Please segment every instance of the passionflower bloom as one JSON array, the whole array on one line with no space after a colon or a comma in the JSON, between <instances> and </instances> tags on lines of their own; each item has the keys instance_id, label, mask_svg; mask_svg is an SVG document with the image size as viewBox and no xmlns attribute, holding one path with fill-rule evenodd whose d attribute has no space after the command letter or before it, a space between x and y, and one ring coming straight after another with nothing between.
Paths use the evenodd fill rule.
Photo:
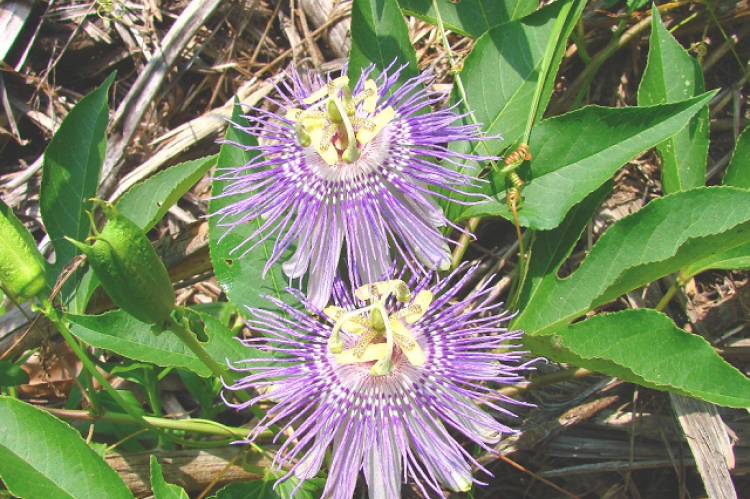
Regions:
<instances>
[{"instance_id":1,"label":"passionflower bloom","mask_svg":"<svg viewBox=\"0 0 750 499\"><path fill-rule=\"evenodd\" d=\"M428 290L426 277L411 282L413 291L401 280L378 282L357 289L353 298L337 283L334 290L335 306L327 307L322 315L328 320L324 323L278 300L271 299L285 313L285 317L267 310L253 310L249 326L266 337L244 341L275 356L270 366L267 358L252 358L233 368L249 374L230 387L231 391L255 388L261 394L248 402L233 406L243 408L267 398L277 402L249 435L249 441L273 425L279 425L289 436L277 453L273 466L290 470L281 480L294 476L303 479L314 477L324 465L327 449L331 448L324 499L351 499L359 472L363 471L371 499L399 498L402 484L410 475L426 497L429 488L442 497L441 484L455 491L468 491L474 482L470 465L482 468L448 431L453 428L486 450L512 430L483 411L477 404L511 415L500 403L519 403L497 393L497 384L519 383L529 364L522 362L518 342L522 333L500 327L509 317L498 305L490 303L489 290L482 286L468 298L454 299L471 272L460 278L445 281Z\"/></svg>"},{"instance_id":2,"label":"passionflower bloom","mask_svg":"<svg viewBox=\"0 0 750 499\"><path fill-rule=\"evenodd\" d=\"M388 69L375 79L369 78L374 67L367 68L352 86L347 76L303 77L294 72L277 86L279 99L268 98L279 113L252 107L248 127L235 127L258 138L259 146L240 146L257 153L249 163L222 170L216 178L229 183L220 196L240 196L239 200L217 211L220 225L232 229L258 217L265 222L233 251L242 256L270 237L274 242L264 273L294 244L297 250L282 266L290 280L309 274L307 289L309 301L322 309L328 302L341 253L345 244L350 280L358 285L378 280L392 265L391 245L415 274L431 269L447 270L450 264L449 241L437 228L449 223L434 198L432 187L448 192L464 192L474 179L458 171L465 161L482 161L496 158L454 152L447 147L457 141L483 140L479 125L454 124L461 118L454 107L430 112L447 94L428 89L435 79L428 72L412 78L400 86L396 83L404 66L388 74ZM481 195L473 194L473 202L482 201Z\"/></svg>"}]
</instances>

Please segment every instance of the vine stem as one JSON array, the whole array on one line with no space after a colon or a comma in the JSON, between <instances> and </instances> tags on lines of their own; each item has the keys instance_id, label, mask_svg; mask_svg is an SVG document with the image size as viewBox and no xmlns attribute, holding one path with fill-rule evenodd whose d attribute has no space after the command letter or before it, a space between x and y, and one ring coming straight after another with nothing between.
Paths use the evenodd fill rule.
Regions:
<instances>
[{"instance_id":1,"label":"vine stem","mask_svg":"<svg viewBox=\"0 0 750 499\"><path fill-rule=\"evenodd\" d=\"M173 436L154 426L146 420L126 401L121 396L97 368L93 362L83 350L74 337L67 326L66 322L60 314L43 295L39 295L38 298L42 307L42 312L55 326L68 344L71 349L81 362L85 369L101 384L103 388L125 412L139 424L155 433L160 437L172 442L191 446L191 442Z\"/></svg>"},{"instance_id":2,"label":"vine stem","mask_svg":"<svg viewBox=\"0 0 750 499\"><path fill-rule=\"evenodd\" d=\"M177 336L198 358L205 365L210 369L213 374L223 380L233 380L234 378L226 368L213 359L203 347L194 333L183 326L170 317L165 326ZM248 394L244 392L238 392L237 396L244 402L251 400Z\"/></svg>"},{"instance_id":3,"label":"vine stem","mask_svg":"<svg viewBox=\"0 0 750 499\"><path fill-rule=\"evenodd\" d=\"M166 324L166 328L173 332L196 356L200 360L221 380L231 381L235 379L231 372L224 366L213 359L198 340L195 334L171 318ZM260 419L265 418L265 412L252 403L249 407L253 414ZM239 390L234 392L242 402L248 402L252 399L249 394L243 390ZM276 433L280 430L274 425L270 428Z\"/></svg>"},{"instance_id":4,"label":"vine stem","mask_svg":"<svg viewBox=\"0 0 750 499\"><path fill-rule=\"evenodd\" d=\"M173 419L144 416L142 418L156 428L198 433L221 437L234 438L245 438L249 430L243 428L229 427L213 421L201 419ZM48 412L60 418L107 422L116 424L139 425L131 417L125 414L110 412L105 412L101 414L92 414L87 411L77 410L51 409L44 409ZM273 432L265 431L260 434L257 440L268 441L273 438Z\"/></svg>"}]
</instances>

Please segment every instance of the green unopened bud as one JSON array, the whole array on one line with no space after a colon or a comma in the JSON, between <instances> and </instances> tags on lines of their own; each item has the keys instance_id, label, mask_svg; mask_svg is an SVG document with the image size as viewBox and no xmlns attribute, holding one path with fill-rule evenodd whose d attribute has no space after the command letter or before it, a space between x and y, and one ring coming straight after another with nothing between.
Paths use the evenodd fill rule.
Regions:
<instances>
[{"instance_id":1,"label":"green unopened bud","mask_svg":"<svg viewBox=\"0 0 750 499\"><path fill-rule=\"evenodd\" d=\"M95 199L101 206L107 218L107 223L99 234L95 234L87 239L95 242L91 245L68 239L86 255L96 275L115 304L140 321L151 324L168 320L174 305L175 293L166 269L143 231L131 221L117 211L111 203Z\"/></svg>"},{"instance_id":2,"label":"green unopened bud","mask_svg":"<svg viewBox=\"0 0 750 499\"><path fill-rule=\"evenodd\" d=\"M0 282L7 291L22 301L26 301L43 290L46 284L44 259L37 249L34 239L25 227L15 216L9 207L0 200Z\"/></svg>"}]
</instances>

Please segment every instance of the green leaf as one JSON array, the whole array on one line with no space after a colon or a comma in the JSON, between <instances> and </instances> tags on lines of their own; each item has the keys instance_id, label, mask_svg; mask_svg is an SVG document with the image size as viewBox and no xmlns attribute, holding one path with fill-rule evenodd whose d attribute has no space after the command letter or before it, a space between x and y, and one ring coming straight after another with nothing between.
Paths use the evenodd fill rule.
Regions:
<instances>
[{"instance_id":1,"label":"green leaf","mask_svg":"<svg viewBox=\"0 0 750 499\"><path fill-rule=\"evenodd\" d=\"M723 185L727 185L750 189L750 127L744 129L737 139L735 147L724 177L722 181Z\"/></svg>"},{"instance_id":2,"label":"green leaf","mask_svg":"<svg viewBox=\"0 0 750 499\"><path fill-rule=\"evenodd\" d=\"M492 153L498 153L512 141L521 137L527 122L529 110L533 104L538 87L541 81L541 72L546 51L557 22L560 11L565 2L559 0L518 21L510 22L492 29L480 37L464 63L461 75L468 102L466 108L473 111L476 121L483 125L483 130L489 135L501 135L506 142L500 139L484 142ZM485 153L484 145L474 142L468 150L473 153ZM451 101L456 102L461 99L458 90L454 88Z\"/></svg>"},{"instance_id":3,"label":"green leaf","mask_svg":"<svg viewBox=\"0 0 750 499\"><path fill-rule=\"evenodd\" d=\"M645 7L650 3L649 0L627 0L626 3L628 7L627 12L628 15L632 14L634 11L639 10Z\"/></svg>"},{"instance_id":4,"label":"green leaf","mask_svg":"<svg viewBox=\"0 0 750 499\"><path fill-rule=\"evenodd\" d=\"M150 460L151 484L152 491L154 495L154 499L189 499L188 495L183 488L176 485L166 483L162 472L162 468L155 455L151 455Z\"/></svg>"},{"instance_id":5,"label":"green leaf","mask_svg":"<svg viewBox=\"0 0 750 499\"><path fill-rule=\"evenodd\" d=\"M56 278L64 266L81 252L63 237L65 236L82 242L89 234L89 220L83 210L93 208L88 200L96 195L102 165L106 148L106 129L108 121L108 91L115 77L114 72L101 86L81 99L67 115L44 153L40 194L40 208L42 219L55 250L56 260L53 268L52 279ZM80 276L72 277L62 291L62 297L68 302Z\"/></svg>"},{"instance_id":6,"label":"green leaf","mask_svg":"<svg viewBox=\"0 0 750 499\"><path fill-rule=\"evenodd\" d=\"M202 417L208 419L207 413L212 409L218 391L213 389L213 380L206 380L200 377L191 371L178 368L177 372L185 387L188 391L196 400L203 410Z\"/></svg>"},{"instance_id":7,"label":"green leaf","mask_svg":"<svg viewBox=\"0 0 750 499\"><path fill-rule=\"evenodd\" d=\"M591 310L627 292L710 256L719 249L728 250L750 242L750 192L730 187L703 187L670 195L653 201L637 212L618 221L609 228L593 247L578 269L563 281L556 276L557 268L549 268L525 306L513 325L532 335L554 334Z\"/></svg>"},{"instance_id":8,"label":"green leaf","mask_svg":"<svg viewBox=\"0 0 750 499\"><path fill-rule=\"evenodd\" d=\"M528 266L517 302L517 308L521 310L525 309L531 298L547 276L555 274L557 270L570 255L584 230L602 201L612 188L612 181L608 181L598 189L587 196L584 200L569 211L561 224L554 229L547 231L535 231L531 245Z\"/></svg>"},{"instance_id":9,"label":"green leaf","mask_svg":"<svg viewBox=\"0 0 750 499\"><path fill-rule=\"evenodd\" d=\"M27 373L19 366L11 362L0 360L0 386L15 386L29 383L29 378Z\"/></svg>"},{"instance_id":10,"label":"green leaf","mask_svg":"<svg viewBox=\"0 0 750 499\"><path fill-rule=\"evenodd\" d=\"M539 230L548 230L557 226L563 219L568 210L609 179L621 166L641 152L659 143L676 132L709 101L715 91L678 103L638 108L609 108L590 106L542 122L533 129L530 142L533 157L529 163L529 170L522 170L521 175L527 183L523 191L523 204L518 213L520 225ZM491 200L483 204L469 207L461 214L460 219L482 216L502 216L512 221L513 216L505 201L505 192L500 192Z\"/></svg>"},{"instance_id":11,"label":"green leaf","mask_svg":"<svg viewBox=\"0 0 750 499\"><path fill-rule=\"evenodd\" d=\"M268 240L260 244L252 251L240 258L237 254L231 253L233 249L239 246L261 226L262 220L255 220L237 227L228 234L226 227L219 226L219 217L209 218L209 242L210 254L216 278L232 304L244 313L245 307L277 310L273 304L261 296L266 295L273 296L289 304L300 306L296 299L284 290L289 281L283 272L280 263L273 264L264 279L263 269L272 252L273 240ZM217 169L236 167L248 163L255 155L255 151L248 151L232 143L248 146L257 146L257 140L252 136L230 126L226 133L226 143L222 145L217 164ZM220 198L216 198L228 183L214 180L212 188L212 199L209 206L209 213L215 213L221 208L240 200L243 195ZM233 111L232 122L242 126L248 126L247 120L239 115L241 109L236 105ZM282 256L280 261L284 261L291 256L293 247Z\"/></svg>"},{"instance_id":12,"label":"green leaf","mask_svg":"<svg viewBox=\"0 0 750 499\"><path fill-rule=\"evenodd\" d=\"M0 477L11 494L23 499L89 499L94 497L112 499L133 499L133 495L114 470L105 463L100 456L86 444L77 431L48 413L16 399L0 396Z\"/></svg>"},{"instance_id":13,"label":"green leaf","mask_svg":"<svg viewBox=\"0 0 750 499\"><path fill-rule=\"evenodd\" d=\"M408 63L408 67L402 71L398 81L400 85L418 73L415 50L411 43L405 20L396 0L353 0L352 4L351 27L351 48L347 73L352 83L358 80L362 70L371 63L375 64L376 70L374 75L378 74L395 61L395 68Z\"/></svg>"},{"instance_id":14,"label":"green leaf","mask_svg":"<svg viewBox=\"0 0 750 499\"><path fill-rule=\"evenodd\" d=\"M193 353L188 347L168 330L157 335L152 332L151 326L139 321L119 309L100 315L80 315L68 314L67 318L72 323L71 332L77 337L92 346L109 350L121 356L166 367L178 367L192 371L203 377L210 377L212 373ZM236 340L230 331L215 318L205 314L200 314L208 341L202 345L213 359L222 362L226 359L231 362L262 355L258 351L248 349Z\"/></svg>"},{"instance_id":15,"label":"green leaf","mask_svg":"<svg viewBox=\"0 0 750 499\"><path fill-rule=\"evenodd\" d=\"M710 269L722 269L729 270L750 268L750 243L732 249L726 250L694 263L681 270L684 277L689 277ZM750 129L746 128L739 136L722 182L723 185L739 187L745 189L750 189Z\"/></svg>"},{"instance_id":16,"label":"green leaf","mask_svg":"<svg viewBox=\"0 0 750 499\"><path fill-rule=\"evenodd\" d=\"M543 73L546 66L549 74L553 74L558 67L563 49L557 50L560 41L554 35L572 30L572 23L566 27L567 19L558 19L563 8L572 17L579 15L584 2L578 1L574 9L568 10L565 1L557 1L520 20L507 23L492 29L478 39L473 50L466 59L460 76L466 95L467 102L461 104L461 111L473 113L463 118L463 124L468 125L476 120L488 135L503 137L481 142L465 142L452 144L451 149L464 154L497 154L523 135L533 109L538 106L541 115L549 97L541 90L549 79ZM441 200L441 204L446 207L446 217L454 221L467 210L466 206ZM454 104L461 102L460 88L455 84L450 100ZM461 199L460 195L445 191L445 195L451 199ZM475 174L481 170L480 165L473 164Z\"/></svg>"},{"instance_id":17,"label":"green leaf","mask_svg":"<svg viewBox=\"0 0 750 499\"><path fill-rule=\"evenodd\" d=\"M293 476L286 480L277 484L274 490L274 482L286 473L277 474L268 472L265 478L249 482L229 484L218 492L212 499L319 499L325 484L325 479L307 479L292 497L293 490L299 483L299 479Z\"/></svg>"},{"instance_id":18,"label":"green leaf","mask_svg":"<svg viewBox=\"0 0 750 499\"><path fill-rule=\"evenodd\" d=\"M750 268L750 242L729 250L719 252L706 258L693 263L687 266L680 271L683 278L688 278L707 270L713 269L736 270Z\"/></svg>"},{"instance_id":19,"label":"green leaf","mask_svg":"<svg viewBox=\"0 0 750 499\"><path fill-rule=\"evenodd\" d=\"M648 60L638 91L638 106L648 106L657 104L674 103L703 93L705 88L701 65L689 55L664 26L657 9L652 9L652 30ZM709 122L708 107L705 106L689 120L682 130L655 147L662 160L662 186L665 193L671 193L705 185L709 138Z\"/></svg>"},{"instance_id":20,"label":"green leaf","mask_svg":"<svg viewBox=\"0 0 750 499\"><path fill-rule=\"evenodd\" d=\"M512 20L519 19L533 12L539 3L535 0L461 0L457 2L448 0L437 0L437 5L445 28L461 35L476 38L492 28ZM404 12L426 21L434 25L438 25L436 13L433 7L433 0L399 0L400 5Z\"/></svg>"},{"instance_id":21,"label":"green leaf","mask_svg":"<svg viewBox=\"0 0 750 499\"><path fill-rule=\"evenodd\" d=\"M216 155L185 162L174 166L153 176L141 183L134 186L125 193L116 205L118 210L146 232L152 228L182 196L204 176L216 162Z\"/></svg>"},{"instance_id":22,"label":"green leaf","mask_svg":"<svg viewBox=\"0 0 750 499\"><path fill-rule=\"evenodd\" d=\"M541 121L548 105L551 97L555 90L555 86L557 81L557 73L568 46L568 40L582 14L583 10L586 5L586 0L572 0L573 3L569 9L562 7L561 13L565 14L565 18L556 20L558 25L553 33L553 37L549 42L551 46L548 46L549 61L545 67L545 73L542 78L543 83L539 98L539 102L534 106L536 113L533 119L533 123L537 123Z\"/></svg>"},{"instance_id":23,"label":"green leaf","mask_svg":"<svg viewBox=\"0 0 750 499\"><path fill-rule=\"evenodd\" d=\"M725 406L743 408L750 406L750 381L740 372L721 358L703 338L680 329L666 316L654 310L638 309L594 316L556 332L552 341L556 348L537 352L554 360L566 362L648 387L672 392Z\"/></svg>"}]
</instances>

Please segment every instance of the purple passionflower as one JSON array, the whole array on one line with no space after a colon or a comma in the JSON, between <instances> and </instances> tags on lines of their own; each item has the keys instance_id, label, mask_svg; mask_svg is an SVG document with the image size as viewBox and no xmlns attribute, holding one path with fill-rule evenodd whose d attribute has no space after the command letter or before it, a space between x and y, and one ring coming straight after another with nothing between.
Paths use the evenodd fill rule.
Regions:
<instances>
[{"instance_id":1,"label":"purple passionflower","mask_svg":"<svg viewBox=\"0 0 750 499\"><path fill-rule=\"evenodd\" d=\"M434 269L447 270L450 265L449 239L437 229L449 223L433 196L445 197L435 191L466 193L475 180L460 171L465 162L498 159L451 151L448 146L457 141L485 140L478 125L454 124L463 116L451 108L429 111L446 97L446 93L429 90L436 77L426 72L410 79L400 86L396 83L405 66L388 73L389 68L374 80L369 77L375 67L365 69L353 87L344 73L340 77L301 76L294 71L277 86L279 99L268 98L277 112L254 107L246 117L251 125L234 127L258 138L259 146L239 146L258 153L249 163L225 169L215 178L229 183L219 197L240 195L241 199L215 212L221 217L218 225L232 229L260 216L264 223L233 251L243 256L269 237L274 239L273 250L264 268L264 275L291 245L297 245L295 254L281 266L291 281L309 274L307 293L309 301L322 309L328 302L342 249L345 244L350 281L358 285L378 280L391 266L391 245L415 274ZM485 198L480 194L469 194L475 203Z\"/></svg>"},{"instance_id":2,"label":"purple passionflower","mask_svg":"<svg viewBox=\"0 0 750 499\"><path fill-rule=\"evenodd\" d=\"M344 291L341 283L334 286L335 305L324 310L325 323L275 299L270 299L286 316L265 310L251 310L254 319L247 324L266 337L246 340L246 344L274 354L274 360L255 358L239 362L250 366L234 370L250 373L231 386L231 390L257 389L261 394L248 402L233 406L243 408L267 398L277 402L247 437L251 441L274 424L289 434L275 458L273 467L290 469L281 481L293 476L303 480L318 475L330 447L327 479L323 499L351 499L360 471L364 472L370 499L401 498L401 485L410 475L426 497L429 488L442 497L441 484L455 491L467 491L477 481L472 478L471 466L483 469L449 432L453 428L486 450L514 431L484 412L477 404L512 415L501 403L520 403L498 393L496 385L521 383L523 371L531 368L518 349L522 331L509 331L501 326L510 316L492 301L488 287L482 285L470 296L459 300L455 297L473 271L463 276L445 280L428 290L429 278L412 279L412 292L404 282L396 280L375 283L357 289L354 297ZM305 306L311 304L295 292Z\"/></svg>"}]
</instances>

